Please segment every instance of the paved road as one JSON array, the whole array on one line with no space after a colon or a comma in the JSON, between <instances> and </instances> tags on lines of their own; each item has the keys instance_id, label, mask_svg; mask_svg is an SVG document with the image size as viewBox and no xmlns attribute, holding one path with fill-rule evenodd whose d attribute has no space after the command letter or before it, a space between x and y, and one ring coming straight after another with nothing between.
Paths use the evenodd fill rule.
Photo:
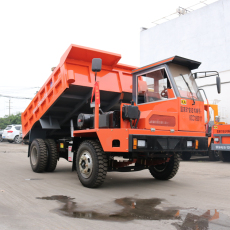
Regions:
<instances>
[{"instance_id":1,"label":"paved road","mask_svg":"<svg viewBox=\"0 0 230 230\"><path fill-rule=\"evenodd\" d=\"M152 178L148 170L126 173L108 173L105 182L100 188L94 189L84 188L80 183L75 172L71 172L71 164L62 159L58 163L57 169L52 173L45 173L39 174L32 172L27 154L27 145L13 144L1 141L0 146L0 229L116 229L189 229L220 229L230 229L230 201L229 197L230 185L230 164L221 162L215 162L203 161L207 158L197 157L188 162L181 162L178 174L171 181L158 181Z\"/></svg>"}]
</instances>

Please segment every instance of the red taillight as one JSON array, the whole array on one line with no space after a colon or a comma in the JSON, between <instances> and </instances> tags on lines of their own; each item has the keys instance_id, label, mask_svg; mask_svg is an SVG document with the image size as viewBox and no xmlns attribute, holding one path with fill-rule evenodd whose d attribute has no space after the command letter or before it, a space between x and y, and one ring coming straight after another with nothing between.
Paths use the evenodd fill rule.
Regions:
<instances>
[{"instance_id":1,"label":"red taillight","mask_svg":"<svg viewBox=\"0 0 230 230\"><path fill-rule=\"evenodd\" d=\"M13 133L13 131L7 131L7 133Z\"/></svg>"}]
</instances>

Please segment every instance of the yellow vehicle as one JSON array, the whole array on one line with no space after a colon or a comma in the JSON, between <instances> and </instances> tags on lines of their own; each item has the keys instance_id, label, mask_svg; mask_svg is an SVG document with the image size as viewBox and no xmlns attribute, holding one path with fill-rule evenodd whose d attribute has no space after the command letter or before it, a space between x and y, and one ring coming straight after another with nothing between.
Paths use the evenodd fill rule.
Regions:
<instances>
[{"instance_id":1,"label":"yellow vehicle","mask_svg":"<svg viewBox=\"0 0 230 230\"><path fill-rule=\"evenodd\" d=\"M218 105L214 104L205 104L204 107L204 109L207 113L209 117L206 126L206 134L208 137L208 151L200 152L198 153L204 156L209 156L210 161L218 161L219 159L219 155L218 151L214 150L211 150L211 144L214 143L214 138L212 132L213 129L211 128L215 125L222 125L226 123L224 122L219 122L218 116L219 118L218 111ZM181 159L187 161L191 159L192 154L199 154L196 152L185 152L181 153ZM212 111L212 120L210 120L211 115L210 114L210 108Z\"/></svg>"}]
</instances>

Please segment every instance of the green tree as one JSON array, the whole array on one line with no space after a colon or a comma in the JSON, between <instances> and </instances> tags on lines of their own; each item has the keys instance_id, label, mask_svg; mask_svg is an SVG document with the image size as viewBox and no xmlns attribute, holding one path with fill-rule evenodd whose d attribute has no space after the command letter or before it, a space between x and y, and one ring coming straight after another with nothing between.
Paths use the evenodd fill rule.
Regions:
<instances>
[{"instance_id":1,"label":"green tree","mask_svg":"<svg viewBox=\"0 0 230 230\"><path fill-rule=\"evenodd\" d=\"M4 118L0 118L0 129L5 129L7 125L14 124L21 124L21 113L17 113L16 115L4 116Z\"/></svg>"}]
</instances>

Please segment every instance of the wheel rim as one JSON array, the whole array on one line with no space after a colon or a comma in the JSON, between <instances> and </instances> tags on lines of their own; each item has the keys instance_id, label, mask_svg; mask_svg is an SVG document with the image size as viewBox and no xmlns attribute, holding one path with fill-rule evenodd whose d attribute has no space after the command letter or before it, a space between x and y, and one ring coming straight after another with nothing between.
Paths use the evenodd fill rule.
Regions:
<instances>
[{"instance_id":1,"label":"wheel rim","mask_svg":"<svg viewBox=\"0 0 230 230\"><path fill-rule=\"evenodd\" d=\"M35 146L32 148L31 155L31 161L33 165L36 165L38 160L38 154L37 149Z\"/></svg>"},{"instance_id":2,"label":"wheel rim","mask_svg":"<svg viewBox=\"0 0 230 230\"><path fill-rule=\"evenodd\" d=\"M15 142L17 143L21 143L20 142L19 136L16 136L15 138Z\"/></svg>"},{"instance_id":3,"label":"wheel rim","mask_svg":"<svg viewBox=\"0 0 230 230\"><path fill-rule=\"evenodd\" d=\"M91 154L87 151L86 150L82 152L79 159L79 166L80 172L82 176L82 177L87 178L85 179L89 178L92 173L93 167L93 163Z\"/></svg>"},{"instance_id":4,"label":"wheel rim","mask_svg":"<svg viewBox=\"0 0 230 230\"><path fill-rule=\"evenodd\" d=\"M154 166L154 170L158 172L162 172L166 169L167 165L165 162L164 164L162 164Z\"/></svg>"}]
</instances>

